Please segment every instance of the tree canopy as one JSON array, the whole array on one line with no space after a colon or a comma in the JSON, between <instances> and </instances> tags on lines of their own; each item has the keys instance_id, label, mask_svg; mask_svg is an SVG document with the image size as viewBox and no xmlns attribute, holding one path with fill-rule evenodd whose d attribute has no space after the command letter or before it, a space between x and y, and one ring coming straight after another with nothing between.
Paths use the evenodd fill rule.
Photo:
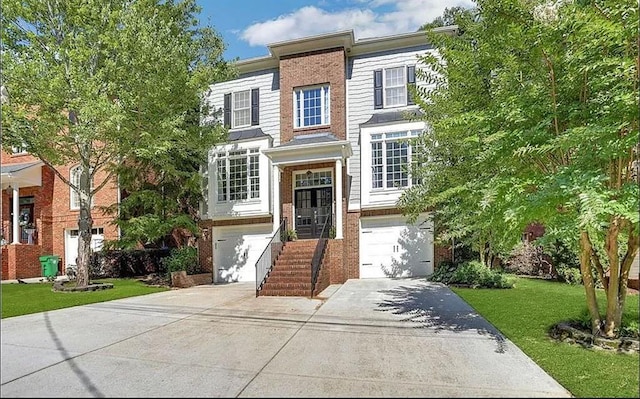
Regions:
<instances>
[{"instance_id":1,"label":"tree canopy","mask_svg":"<svg viewBox=\"0 0 640 399\"><path fill-rule=\"evenodd\" d=\"M440 237L465 240L479 248L499 252L514 245L527 223L540 222L546 227L545 239L567 238L580 253L581 269L594 332L612 337L619 327L631 263L638 250L638 48L638 5L631 1L589 0L549 2L523 2L511 0L479 0L477 4L478 17L474 20L464 20L461 33L454 36L437 35L427 30L427 39L437 47L438 55L427 55L423 60L428 67L422 75L431 85L416 93L429 127L420 138L422 163L415 171L422 183L408 190L401 199L401 206L411 215L433 207ZM602 282L608 300L604 319L599 313L595 299L595 280Z\"/></svg>"},{"instance_id":2,"label":"tree canopy","mask_svg":"<svg viewBox=\"0 0 640 399\"><path fill-rule=\"evenodd\" d=\"M88 284L87 260L90 253L92 218L92 197L107 184L112 183L124 168L153 163L156 169L171 174L175 165L172 160L188 158L199 160L206 156L206 150L224 135L224 129L214 122L201 124L193 123L210 114L210 110L200 108L202 94L209 83L228 77L231 69L222 58L224 43L214 30L198 26L199 9L194 0L88 1L73 0L65 1L7 0L2 2L2 80L9 94L9 103L2 106L3 142L7 145L25 145L28 151L53 168L59 178L79 194L80 201L79 228L78 285ZM78 185L56 170L57 165L79 165L82 171ZM101 182L90 184L98 171L107 171L108 177Z\"/></svg>"}]
</instances>

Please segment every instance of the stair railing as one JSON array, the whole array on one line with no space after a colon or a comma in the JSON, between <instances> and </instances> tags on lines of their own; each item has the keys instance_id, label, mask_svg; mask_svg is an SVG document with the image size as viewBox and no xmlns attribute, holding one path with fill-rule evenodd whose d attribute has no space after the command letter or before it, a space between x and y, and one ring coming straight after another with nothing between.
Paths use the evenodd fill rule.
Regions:
<instances>
[{"instance_id":1,"label":"stair railing","mask_svg":"<svg viewBox=\"0 0 640 399\"><path fill-rule=\"evenodd\" d=\"M274 266L275 262L282 251L286 238L285 236L286 232L285 228L287 219L283 218L278 228L271 238L265 249L256 263L255 267L256 269L256 296L257 298Z\"/></svg>"},{"instance_id":2,"label":"stair railing","mask_svg":"<svg viewBox=\"0 0 640 399\"><path fill-rule=\"evenodd\" d=\"M330 216L326 217L326 218L317 243L314 252L311 264L312 271L311 272L311 288L310 297L313 297L314 290L316 285L319 272L326 248L329 232L328 226L331 224L330 222L332 218Z\"/></svg>"}]
</instances>

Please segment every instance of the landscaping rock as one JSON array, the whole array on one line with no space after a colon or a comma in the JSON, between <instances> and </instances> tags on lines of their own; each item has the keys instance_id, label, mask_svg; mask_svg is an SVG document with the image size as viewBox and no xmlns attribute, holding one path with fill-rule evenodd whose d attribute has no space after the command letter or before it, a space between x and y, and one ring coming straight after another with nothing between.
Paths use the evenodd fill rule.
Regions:
<instances>
[{"instance_id":1,"label":"landscaping rock","mask_svg":"<svg viewBox=\"0 0 640 399\"><path fill-rule=\"evenodd\" d=\"M606 350L627 353L640 352L640 341L627 337L621 337L617 339L612 339L601 337L595 337L589 332L577 328L566 322L562 322L555 325L550 332L551 337L559 341L570 343L576 343L581 345L586 348Z\"/></svg>"},{"instance_id":2,"label":"landscaping rock","mask_svg":"<svg viewBox=\"0 0 640 399\"><path fill-rule=\"evenodd\" d=\"M100 290L109 289L113 288L113 284L109 283L94 283L84 287L69 286L65 286L64 283L65 282L57 281L53 284L52 291L57 292L76 292L95 291Z\"/></svg>"}]
</instances>

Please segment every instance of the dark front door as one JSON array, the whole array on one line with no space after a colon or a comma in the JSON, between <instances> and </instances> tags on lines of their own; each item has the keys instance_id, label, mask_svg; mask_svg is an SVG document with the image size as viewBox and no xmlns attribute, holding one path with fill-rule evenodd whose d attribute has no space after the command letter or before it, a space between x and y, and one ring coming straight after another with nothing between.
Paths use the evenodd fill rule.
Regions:
<instances>
[{"instance_id":1,"label":"dark front door","mask_svg":"<svg viewBox=\"0 0 640 399\"><path fill-rule=\"evenodd\" d=\"M332 210L332 191L331 187L320 188L302 189L295 190L295 227L298 238L302 239L307 238L316 238L320 237L325 221L327 221L326 236L330 227Z\"/></svg>"}]
</instances>

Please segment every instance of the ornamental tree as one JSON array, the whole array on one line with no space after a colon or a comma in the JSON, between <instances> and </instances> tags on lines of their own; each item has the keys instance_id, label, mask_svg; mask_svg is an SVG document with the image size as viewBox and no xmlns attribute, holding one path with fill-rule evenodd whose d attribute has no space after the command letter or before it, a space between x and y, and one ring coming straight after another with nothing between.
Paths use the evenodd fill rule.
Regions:
<instances>
[{"instance_id":1,"label":"ornamental tree","mask_svg":"<svg viewBox=\"0 0 640 399\"><path fill-rule=\"evenodd\" d=\"M93 219L92 197L108 183L113 183L119 167L137 165L140 159L156 158L166 160L171 152L194 148L197 141L204 151L222 135L224 130L214 122L201 125L190 120L201 102L201 94L210 83L227 75L229 69L221 57L224 47L220 37L211 29L198 27L197 15L199 10L194 0L174 1L145 0L132 2L123 0L101 1L28 1L7 0L2 2L2 80L10 99L2 106L3 140L6 145L25 145L27 150L53 169L61 180L78 193L80 200L78 266L77 285L89 285L88 263ZM82 169L78 185L56 170L56 165L78 164ZM108 171L108 178L92 186L92 180L98 170ZM201 109L205 117L210 111Z\"/></svg>"},{"instance_id":2,"label":"ornamental tree","mask_svg":"<svg viewBox=\"0 0 640 399\"><path fill-rule=\"evenodd\" d=\"M423 60L429 67L423 75L432 85L416 93L430 128L421 137L424 159L414 171L423 182L405 193L400 203L410 215L433 205L442 231L463 237L489 230L497 246L507 247L518 240L524 226L532 222L544 223L547 239L561 238L572 241L580 256L581 271L593 333L612 337L617 334L626 297L629 269L638 249L638 42L638 5L630 1L587 0L544 3L507 0L478 0L476 20L467 20L461 35L445 36L427 32L428 39L438 50L439 56L426 56ZM601 316L596 301L596 281L602 282L607 304L605 314Z\"/></svg>"}]
</instances>

